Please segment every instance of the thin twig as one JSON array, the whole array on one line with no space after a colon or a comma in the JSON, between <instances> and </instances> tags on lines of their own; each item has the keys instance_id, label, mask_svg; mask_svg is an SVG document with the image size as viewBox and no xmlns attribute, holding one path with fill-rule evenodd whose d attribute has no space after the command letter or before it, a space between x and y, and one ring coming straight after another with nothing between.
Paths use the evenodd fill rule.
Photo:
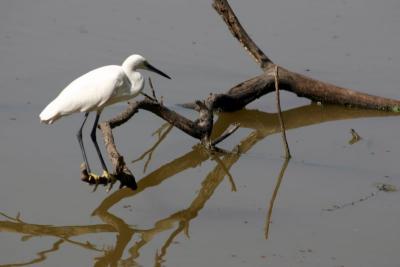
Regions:
<instances>
[{"instance_id":1,"label":"thin twig","mask_svg":"<svg viewBox=\"0 0 400 267\"><path fill-rule=\"evenodd\" d=\"M151 78L150 76L148 79L150 88L152 92L153 98L157 100L157 99L154 88Z\"/></svg>"},{"instance_id":2,"label":"thin twig","mask_svg":"<svg viewBox=\"0 0 400 267\"><path fill-rule=\"evenodd\" d=\"M143 92L140 92L140 94L151 100L155 102L157 102L157 99L152 97L147 94Z\"/></svg>"},{"instance_id":3,"label":"thin twig","mask_svg":"<svg viewBox=\"0 0 400 267\"><path fill-rule=\"evenodd\" d=\"M286 136L286 132L284 122L282 116L280 101L279 84L278 68L279 68L277 64L275 67L275 82L276 98L276 102L278 113L278 117L281 129L281 134L285 148L285 157L286 159L290 159L291 158L291 154L289 148Z\"/></svg>"}]
</instances>

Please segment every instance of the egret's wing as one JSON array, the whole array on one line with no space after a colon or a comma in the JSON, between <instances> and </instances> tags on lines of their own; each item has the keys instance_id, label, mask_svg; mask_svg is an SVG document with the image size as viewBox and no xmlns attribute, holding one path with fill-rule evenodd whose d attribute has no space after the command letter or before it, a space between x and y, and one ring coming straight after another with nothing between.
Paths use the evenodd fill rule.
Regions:
<instances>
[{"instance_id":1,"label":"egret's wing","mask_svg":"<svg viewBox=\"0 0 400 267\"><path fill-rule=\"evenodd\" d=\"M102 109L110 100L120 88L130 87L129 80L120 66L112 66L100 67L81 76L69 84L40 114L40 119L44 122L51 123L63 116L76 112L84 112Z\"/></svg>"},{"instance_id":2,"label":"egret's wing","mask_svg":"<svg viewBox=\"0 0 400 267\"><path fill-rule=\"evenodd\" d=\"M55 100L59 104L61 115L69 114L75 112L83 112L90 111L102 108L107 101L114 95L117 89L122 86L124 73L120 66L106 66L94 70L76 79L65 88Z\"/></svg>"}]
</instances>

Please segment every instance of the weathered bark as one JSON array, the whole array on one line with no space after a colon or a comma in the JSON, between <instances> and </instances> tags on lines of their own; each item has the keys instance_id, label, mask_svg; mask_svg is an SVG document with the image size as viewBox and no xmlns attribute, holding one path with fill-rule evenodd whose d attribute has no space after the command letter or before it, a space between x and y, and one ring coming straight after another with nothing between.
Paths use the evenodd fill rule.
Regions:
<instances>
[{"instance_id":1,"label":"weathered bark","mask_svg":"<svg viewBox=\"0 0 400 267\"><path fill-rule=\"evenodd\" d=\"M253 101L275 90L275 77L274 72L275 68L279 68L279 81L280 89L289 91L301 97L307 98L313 101L330 104L337 104L346 106L389 111L399 110L400 101L371 95L336 86L331 84L316 80L306 76L292 72L272 62L249 36L242 26L226 0L213 0L213 7L223 19L232 34L259 65L263 73L255 77L236 85L225 93L213 94L203 101L198 101L182 105L196 110L200 113L198 119L193 121L165 107L163 103L148 97L141 101L132 102L126 110L115 118L100 124L108 154L114 168L117 179L121 181L121 186L126 186L136 189L136 183L134 177L127 167L122 157L118 152L113 139L112 129L123 124L141 109L149 111L163 119L192 137L200 140L208 148L213 148L216 142L211 140L210 136L213 129L213 111L223 111L228 112L240 110ZM84 170L83 171L83 181L90 182ZM228 134L216 141L220 142L231 134ZM106 183L108 180L102 179L99 183Z\"/></svg>"},{"instance_id":2,"label":"weathered bark","mask_svg":"<svg viewBox=\"0 0 400 267\"><path fill-rule=\"evenodd\" d=\"M266 70L271 67L273 63L256 44L249 36L240 23L227 1L223 0L224 1L214 0L213 5L214 8L219 14L225 22L229 29L232 34L250 54L256 62L260 65L261 69Z\"/></svg>"},{"instance_id":3,"label":"weathered bark","mask_svg":"<svg viewBox=\"0 0 400 267\"><path fill-rule=\"evenodd\" d=\"M279 82L281 90L285 90L293 93L300 97L304 97L316 102L320 102L328 104L335 104L363 108L390 111L397 109L400 105L400 101L367 94L344 88L310 78L300 74L295 73L281 67L279 67ZM276 65L271 65L271 70L237 85L224 94L216 94L213 106L216 109L228 112L238 110L264 95L275 91L274 78L274 69ZM193 108L192 103L182 105L189 108Z\"/></svg>"}]
</instances>

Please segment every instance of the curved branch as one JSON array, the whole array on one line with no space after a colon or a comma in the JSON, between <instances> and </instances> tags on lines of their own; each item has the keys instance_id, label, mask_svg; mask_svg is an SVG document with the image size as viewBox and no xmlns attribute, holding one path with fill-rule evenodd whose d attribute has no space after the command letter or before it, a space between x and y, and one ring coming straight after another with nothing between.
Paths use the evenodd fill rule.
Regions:
<instances>
[{"instance_id":1,"label":"curved branch","mask_svg":"<svg viewBox=\"0 0 400 267\"><path fill-rule=\"evenodd\" d=\"M241 44L245 49L253 58L260 66L263 70L267 70L273 63L263 52L249 36L242 26L231 8L229 4L226 0L214 0L213 7L221 16L223 18L229 29L234 36Z\"/></svg>"},{"instance_id":2,"label":"curved branch","mask_svg":"<svg viewBox=\"0 0 400 267\"><path fill-rule=\"evenodd\" d=\"M290 71L280 67L279 71L280 75L280 83L283 88L281 88L292 92L301 97L305 97L314 101L319 101L323 103L335 104L347 106L388 111L396 111L400 105L400 101L398 100L381 97L359 92L320 81Z\"/></svg>"},{"instance_id":3,"label":"curved branch","mask_svg":"<svg viewBox=\"0 0 400 267\"><path fill-rule=\"evenodd\" d=\"M210 137L212 132L214 119L213 113L218 110L230 112L240 110L253 101L275 90L275 79L274 70L277 65L270 60L249 36L240 23L230 6L227 0L213 0L213 6L223 19L233 35L251 55L260 66L264 73L241 83L233 87L225 93L212 94L204 100L182 105L198 111L198 119L192 121L171 110L156 99L149 98L131 103L125 111L111 120L100 125L107 150L115 171L115 175L121 182L121 186L127 186L133 189L137 187L134 177L126 165L123 158L118 152L113 139L112 129L126 122L141 109L149 111L158 116L189 135L199 140L209 148L214 148ZM371 95L344 88L320 81L290 71L279 66L279 82L281 89L292 92L301 97L305 97L311 100L325 103L389 111L399 111L400 101ZM90 182L87 176L83 171L83 181ZM107 183L107 179L101 179L100 183Z\"/></svg>"}]
</instances>

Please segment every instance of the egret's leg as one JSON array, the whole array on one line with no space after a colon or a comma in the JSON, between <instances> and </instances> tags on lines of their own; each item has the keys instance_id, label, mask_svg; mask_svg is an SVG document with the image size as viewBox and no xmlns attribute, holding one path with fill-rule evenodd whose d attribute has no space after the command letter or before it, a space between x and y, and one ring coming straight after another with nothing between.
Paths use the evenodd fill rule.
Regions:
<instances>
[{"instance_id":1,"label":"egret's leg","mask_svg":"<svg viewBox=\"0 0 400 267\"><path fill-rule=\"evenodd\" d=\"M79 129L77 133L77 138L80 145L80 147L84 161L86 165L87 171L89 173L91 173L90 168L86 155L82 139L82 131L85 123L88 117L89 113L90 112L86 112L84 116L84 119L82 124Z\"/></svg>"},{"instance_id":2,"label":"egret's leg","mask_svg":"<svg viewBox=\"0 0 400 267\"><path fill-rule=\"evenodd\" d=\"M96 115L93 127L91 133L91 138L94 144L103 169L107 171L107 168L103 158L97 142L96 130L100 116L100 112L97 112Z\"/></svg>"},{"instance_id":3,"label":"egret's leg","mask_svg":"<svg viewBox=\"0 0 400 267\"><path fill-rule=\"evenodd\" d=\"M109 191L115 182L116 180L116 178L114 176L109 173L106 165L103 158L97 142L96 130L100 116L101 112L102 111L98 112L97 111L95 120L91 133L91 138L95 146L96 150L97 153L100 160L101 164L103 168L103 172L102 176L106 177L109 181L110 185L108 189ZM95 187L94 191L96 189Z\"/></svg>"}]
</instances>

